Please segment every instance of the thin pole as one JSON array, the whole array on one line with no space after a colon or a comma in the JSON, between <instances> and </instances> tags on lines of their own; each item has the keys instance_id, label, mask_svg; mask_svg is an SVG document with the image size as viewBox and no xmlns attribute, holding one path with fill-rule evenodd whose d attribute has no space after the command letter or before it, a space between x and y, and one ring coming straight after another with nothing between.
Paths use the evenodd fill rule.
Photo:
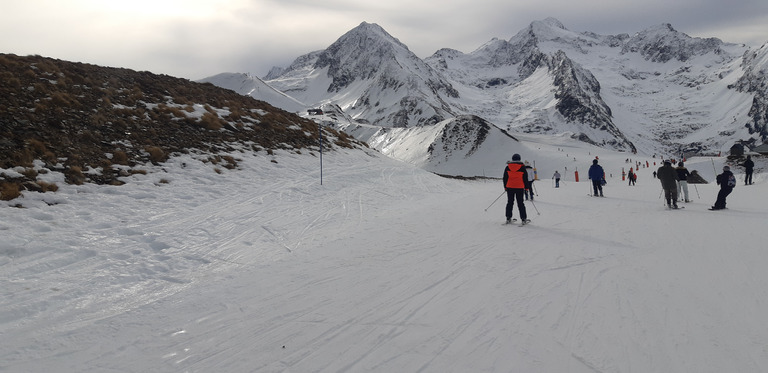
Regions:
<instances>
[{"instance_id":1,"label":"thin pole","mask_svg":"<svg viewBox=\"0 0 768 373\"><path fill-rule=\"evenodd\" d=\"M499 198L506 193L506 190L502 192L503 193L499 195L485 210L487 213L487 211Z\"/></svg>"},{"instance_id":2,"label":"thin pole","mask_svg":"<svg viewBox=\"0 0 768 373\"><path fill-rule=\"evenodd\" d=\"M540 215L540 213L535 204L532 199L531 201L530 199L530 201L537 213L537 215Z\"/></svg>"},{"instance_id":3,"label":"thin pole","mask_svg":"<svg viewBox=\"0 0 768 373\"><path fill-rule=\"evenodd\" d=\"M320 148L320 184L323 185L323 147L322 128L322 124L318 123L319 132Z\"/></svg>"}]
</instances>

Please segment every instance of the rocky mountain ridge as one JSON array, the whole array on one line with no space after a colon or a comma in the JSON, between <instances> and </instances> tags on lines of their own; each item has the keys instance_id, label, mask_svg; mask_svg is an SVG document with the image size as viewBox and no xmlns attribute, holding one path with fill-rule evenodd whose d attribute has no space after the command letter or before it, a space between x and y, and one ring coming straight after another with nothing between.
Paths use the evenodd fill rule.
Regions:
<instances>
[{"instance_id":1,"label":"rocky mountain ridge","mask_svg":"<svg viewBox=\"0 0 768 373\"><path fill-rule=\"evenodd\" d=\"M469 54L445 47L421 61L406 46L377 25L364 22L343 36L326 49L300 56L287 68L275 68L265 79L266 83L312 107L335 104L357 123L389 127L432 125L448 118L464 115L478 116L507 131L537 134L565 135L614 150L648 153L688 151L704 153L720 149L733 142L759 143L765 140L765 126L760 114L765 101L758 90L738 81L756 81L748 75L765 76L764 70L752 67L759 59L747 59L747 46L725 43L716 38L693 38L664 23L634 34L600 35L589 32L573 33L555 18L533 22L508 40L494 38ZM727 105L716 97L735 96ZM751 110L742 103L753 99L757 102Z\"/></svg>"}]
</instances>

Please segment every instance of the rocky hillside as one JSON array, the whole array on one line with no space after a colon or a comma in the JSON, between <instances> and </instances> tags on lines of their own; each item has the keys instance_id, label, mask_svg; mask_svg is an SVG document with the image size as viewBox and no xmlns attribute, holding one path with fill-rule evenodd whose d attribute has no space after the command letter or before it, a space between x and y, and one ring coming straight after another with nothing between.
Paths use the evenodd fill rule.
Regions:
<instances>
[{"instance_id":1,"label":"rocky hillside","mask_svg":"<svg viewBox=\"0 0 768 373\"><path fill-rule=\"evenodd\" d=\"M755 95L750 108L749 114L751 121L745 125L748 129L750 134L757 133L762 140L768 140L768 42L756 51L750 51L746 52L743 59L744 60L745 74L732 86L740 91L752 93ZM750 142L746 145L753 145Z\"/></svg>"},{"instance_id":2,"label":"rocky hillside","mask_svg":"<svg viewBox=\"0 0 768 373\"><path fill-rule=\"evenodd\" d=\"M64 172L68 183L122 184L120 178L135 172L147 172L137 167L150 163L159 164L175 153L195 152L211 162L227 168L237 168L237 159L230 155L235 151L248 151L270 153L276 149L313 152L318 148L318 124L274 107L264 102L209 84L203 84L163 75L63 61L37 56L23 57L0 53L0 193L5 201L16 197L20 190L55 190L56 186L38 182L37 175L52 171ZM324 128L324 137L330 140L324 146L356 147L362 144L341 133Z\"/></svg>"}]
</instances>

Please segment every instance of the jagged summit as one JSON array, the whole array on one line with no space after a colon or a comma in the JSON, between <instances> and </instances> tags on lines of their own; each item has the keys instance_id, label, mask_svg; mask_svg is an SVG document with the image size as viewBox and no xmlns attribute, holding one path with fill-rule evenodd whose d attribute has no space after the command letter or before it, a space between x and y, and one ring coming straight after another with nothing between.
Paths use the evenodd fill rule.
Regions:
<instances>
[{"instance_id":1,"label":"jagged summit","mask_svg":"<svg viewBox=\"0 0 768 373\"><path fill-rule=\"evenodd\" d=\"M393 127L407 127L434 124L454 115L451 106L446 100L459 97L459 93L430 66L410 51L407 47L376 24L364 22L343 35L326 49L302 56L280 75L266 82L272 86L291 95L301 101L312 105L333 104L341 108L346 114L362 123Z\"/></svg>"},{"instance_id":2,"label":"jagged summit","mask_svg":"<svg viewBox=\"0 0 768 373\"><path fill-rule=\"evenodd\" d=\"M548 40L563 36L564 35L570 35L573 33L567 29L562 22L554 18L550 17L543 20L533 21L527 28L529 32L536 35L541 38Z\"/></svg>"},{"instance_id":3,"label":"jagged summit","mask_svg":"<svg viewBox=\"0 0 768 373\"><path fill-rule=\"evenodd\" d=\"M713 53L717 54L722 53L721 47L723 43L719 38L693 38L686 34L675 30L670 23L665 23L647 29L636 34L629 39L622 49L622 53L639 53L654 62L666 62L671 60L686 61L695 56L704 55L708 53Z\"/></svg>"},{"instance_id":4,"label":"jagged summit","mask_svg":"<svg viewBox=\"0 0 768 373\"><path fill-rule=\"evenodd\" d=\"M559 20L550 17L543 20L535 21L531 22L527 27L519 31L516 35L508 40L512 44L521 46L529 46L536 45L540 42L544 41L563 40L571 40L578 39L580 35L567 29Z\"/></svg>"},{"instance_id":5,"label":"jagged summit","mask_svg":"<svg viewBox=\"0 0 768 373\"><path fill-rule=\"evenodd\" d=\"M345 34L319 54L315 64L316 68L328 68L328 75L333 78L333 82L328 88L328 92L337 92L358 79L372 79L382 67L386 68L390 63L402 63L411 64L419 59L403 44L397 39L393 37L377 24L363 22L358 26Z\"/></svg>"},{"instance_id":6,"label":"jagged summit","mask_svg":"<svg viewBox=\"0 0 768 373\"><path fill-rule=\"evenodd\" d=\"M544 19L538 21L534 21L533 20L532 25L545 25L551 27L559 28L560 29L567 30L567 29L564 24L557 19L553 17L548 17Z\"/></svg>"},{"instance_id":7,"label":"jagged summit","mask_svg":"<svg viewBox=\"0 0 768 373\"><path fill-rule=\"evenodd\" d=\"M407 50L408 47L390 34L383 28L379 25L375 23L361 22L361 24L346 33L338 39L336 43L348 43L351 38L358 41L374 41L381 40L395 44ZM360 47L365 47L362 43Z\"/></svg>"}]
</instances>

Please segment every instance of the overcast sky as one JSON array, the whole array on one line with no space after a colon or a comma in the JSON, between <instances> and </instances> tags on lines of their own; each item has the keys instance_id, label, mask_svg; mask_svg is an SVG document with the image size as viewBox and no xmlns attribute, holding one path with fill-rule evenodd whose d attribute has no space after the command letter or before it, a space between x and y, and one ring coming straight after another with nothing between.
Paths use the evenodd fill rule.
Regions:
<instances>
[{"instance_id":1,"label":"overcast sky","mask_svg":"<svg viewBox=\"0 0 768 373\"><path fill-rule=\"evenodd\" d=\"M429 1L407 0L6 0L0 0L0 52L21 55L39 55L71 61L148 71L196 80L223 72L241 72L264 76L272 66L287 67L296 57L312 51L325 49L345 33L365 21L380 25L422 59L442 48L452 48L468 53L494 37L508 39L533 21L551 17L557 18L570 30L578 32L589 31L604 35L624 33L632 34L662 23L670 23L677 30L695 37L716 37L728 42L743 43L757 48L768 41L768 0L580 0L451 0Z\"/></svg>"}]
</instances>

